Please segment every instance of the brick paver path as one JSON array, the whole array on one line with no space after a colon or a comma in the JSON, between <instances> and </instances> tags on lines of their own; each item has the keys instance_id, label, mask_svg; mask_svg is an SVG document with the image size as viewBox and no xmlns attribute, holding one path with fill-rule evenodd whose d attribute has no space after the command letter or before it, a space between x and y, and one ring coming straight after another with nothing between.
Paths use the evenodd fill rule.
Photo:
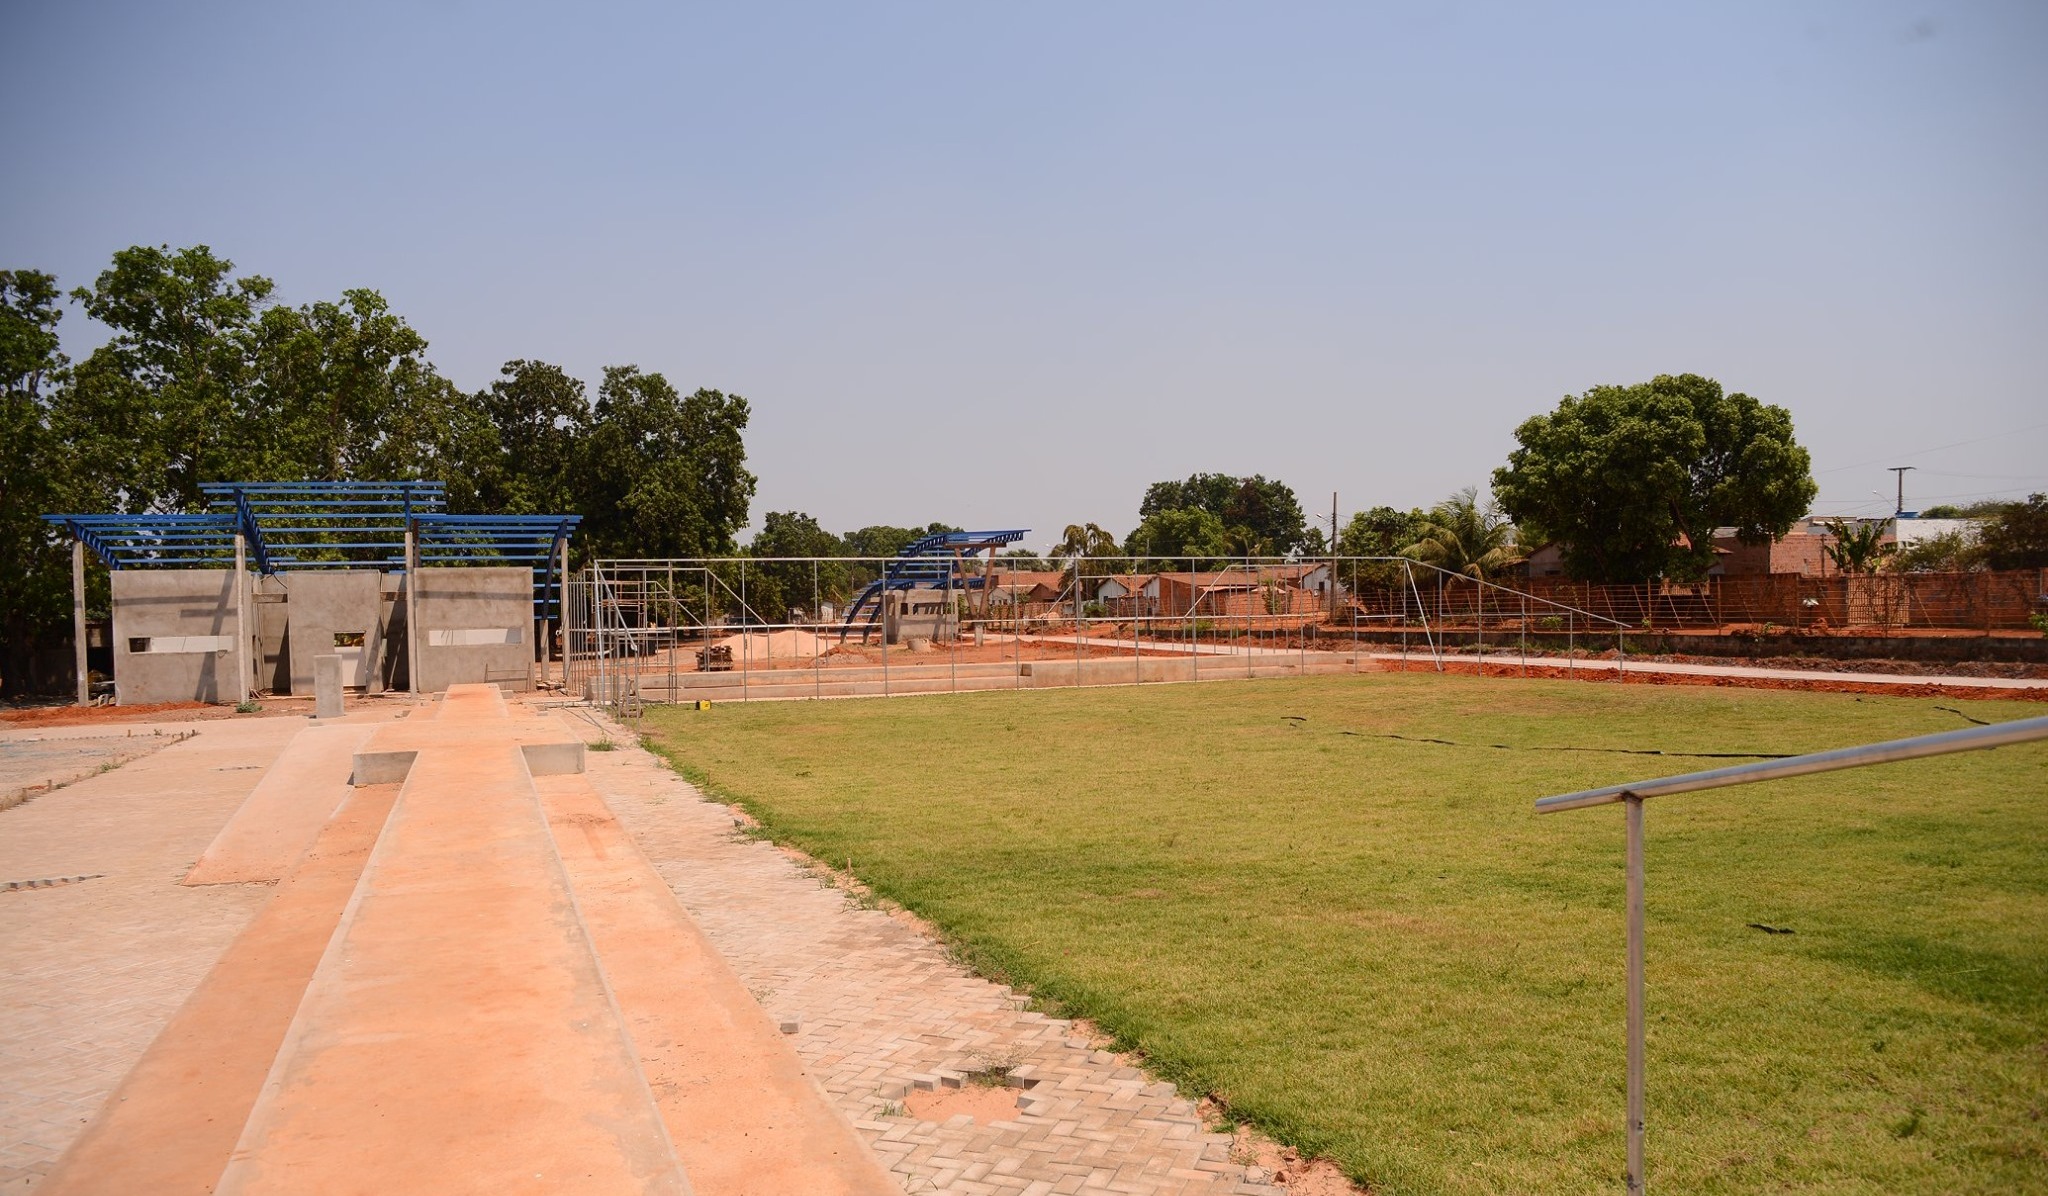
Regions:
<instances>
[{"instance_id":1,"label":"brick paver path","mask_svg":"<svg viewBox=\"0 0 2048 1196\"><path fill-rule=\"evenodd\" d=\"M1230 1137L1205 1132L1191 1102L1077 1037L1070 1023L1023 1011L1011 991L971 976L916 930L881 911L857 909L768 844L739 837L728 808L706 800L648 753L632 748L591 755L589 777L715 945L770 1013L797 1026L794 1042L813 1074L911 1193L1044 1194L1107 1191L1142 1196L1283 1192L1280 1188L1247 1182L1244 1166L1229 1161ZM905 1093L999 1061L1020 1063L1015 1074L1030 1082L1015 1119L979 1125L966 1116L930 1123L900 1111Z\"/></svg>"},{"instance_id":2,"label":"brick paver path","mask_svg":"<svg viewBox=\"0 0 2048 1196\"><path fill-rule=\"evenodd\" d=\"M269 886L237 885L185 888L177 884L305 720L268 718L182 724L200 734L102 775L94 776L0 813L0 882L103 874L70 884L0 892L0 1158L0 1193L27 1191L65 1149L234 937L268 898Z\"/></svg>"}]
</instances>

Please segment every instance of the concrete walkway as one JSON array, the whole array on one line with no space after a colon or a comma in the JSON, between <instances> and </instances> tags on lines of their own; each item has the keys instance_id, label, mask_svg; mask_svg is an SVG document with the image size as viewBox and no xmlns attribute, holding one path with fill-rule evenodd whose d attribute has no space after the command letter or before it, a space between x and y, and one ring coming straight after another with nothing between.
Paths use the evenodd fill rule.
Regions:
<instances>
[{"instance_id":1,"label":"concrete walkway","mask_svg":"<svg viewBox=\"0 0 2048 1196\"><path fill-rule=\"evenodd\" d=\"M85 882L25 892L0 948L30 966L1 984L0 1183L54 1193L549 1192L885 1196L900 1189L810 1076L795 1049L711 948L594 790L581 779L582 729L487 687L458 687L441 703L310 728L302 718L202 723L200 737L0 817L0 867L106 869ZM155 966L148 976L110 964L132 955ZM183 927L146 916L158 907L182 913ZM209 922L191 912L212 905L228 915Z\"/></svg>"},{"instance_id":2,"label":"concrete walkway","mask_svg":"<svg viewBox=\"0 0 2048 1196\"><path fill-rule=\"evenodd\" d=\"M0 881L91 877L50 887L0 893L0 1159L0 1191L19 1191L48 1172L229 944L273 895L268 886L242 884L188 889L177 884L306 720L267 718L168 725L163 729L198 733L152 754L0 812Z\"/></svg>"}]
</instances>

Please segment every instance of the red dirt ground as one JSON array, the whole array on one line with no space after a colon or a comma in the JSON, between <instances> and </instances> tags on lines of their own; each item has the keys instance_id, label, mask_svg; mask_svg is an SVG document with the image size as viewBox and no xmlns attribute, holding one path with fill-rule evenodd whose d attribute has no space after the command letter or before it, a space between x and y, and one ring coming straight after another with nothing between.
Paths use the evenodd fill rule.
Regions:
<instances>
[{"instance_id":1,"label":"red dirt ground","mask_svg":"<svg viewBox=\"0 0 2048 1196\"><path fill-rule=\"evenodd\" d=\"M0 725L19 728L50 727L166 721L189 721L276 716L311 713L311 698L259 698L262 710L248 715L237 714L233 705L195 702L179 702L133 705L80 707L72 704L23 706L0 709Z\"/></svg>"}]
</instances>

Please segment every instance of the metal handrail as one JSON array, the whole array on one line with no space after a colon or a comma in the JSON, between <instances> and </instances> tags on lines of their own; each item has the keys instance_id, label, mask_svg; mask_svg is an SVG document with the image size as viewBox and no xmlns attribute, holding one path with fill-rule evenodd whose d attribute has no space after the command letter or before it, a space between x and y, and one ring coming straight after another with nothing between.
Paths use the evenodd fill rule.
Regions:
<instances>
[{"instance_id":1,"label":"metal handrail","mask_svg":"<svg viewBox=\"0 0 2048 1196\"><path fill-rule=\"evenodd\" d=\"M2048 738L2048 717L2040 717L1770 760L1617 785L1543 798L1534 803L1539 814L1621 802L1630 796L1651 798L1855 767L1908 760Z\"/></svg>"},{"instance_id":2,"label":"metal handrail","mask_svg":"<svg viewBox=\"0 0 2048 1196\"><path fill-rule=\"evenodd\" d=\"M1902 761L2048 739L2048 716L1989 725L1621 784L1543 798L1534 803L1536 813L1551 813L1617 803L1626 804L1627 858L1627 1152L1626 1191L1632 1196L1645 1192L1644 1131L1645 1122L1644 913L1643 802L1649 798L1877 764Z\"/></svg>"}]
</instances>

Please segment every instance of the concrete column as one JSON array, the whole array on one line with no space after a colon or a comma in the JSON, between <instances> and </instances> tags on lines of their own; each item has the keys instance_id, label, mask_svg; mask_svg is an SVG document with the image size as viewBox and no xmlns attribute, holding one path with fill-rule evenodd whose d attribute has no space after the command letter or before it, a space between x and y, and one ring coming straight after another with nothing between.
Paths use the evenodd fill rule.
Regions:
<instances>
[{"instance_id":1,"label":"concrete column","mask_svg":"<svg viewBox=\"0 0 2048 1196\"><path fill-rule=\"evenodd\" d=\"M416 537L412 525L408 522L404 544L404 559L405 569L403 582L405 599L408 679L408 691L416 696L422 692L418 640L418 608L416 597L418 570Z\"/></svg>"},{"instance_id":2,"label":"concrete column","mask_svg":"<svg viewBox=\"0 0 2048 1196\"><path fill-rule=\"evenodd\" d=\"M234 582L234 594L236 629L236 651L234 656L237 678L232 692L238 704L246 703L251 695L253 667L251 661L248 616L246 558L246 542L243 534L237 533L235 544L236 552Z\"/></svg>"},{"instance_id":3,"label":"concrete column","mask_svg":"<svg viewBox=\"0 0 2048 1196\"><path fill-rule=\"evenodd\" d=\"M566 539L560 550L560 558L558 570L558 621L563 634L562 682L565 692L569 687L571 680L571 638L569 634L570 622L568 615L567 581L569 576L569 549Z\"/></svg>"},{"instance_id":4,"label":"concrete column","mask_svg":"<svg viewBox=\"0 0 2048 1196\"><path fill-rule=\"evenodd\" d=\"M90 704L90 685L85 604L84 544L74 538L72 552L73 610L74 626L77 705L84 706Z\"/></svg>"},{"instance_id":5,"label":"concrete column","mask_svg":"<svg viewBox=\"0 0 2048 1196\"><path fill-rule=\"evenodd\" d=\"M314 672L316 705L314 718L319 719L339 718L343 713L342 659L336 654L325 654L314 657Z\"/></svg>"}]
</instances>

